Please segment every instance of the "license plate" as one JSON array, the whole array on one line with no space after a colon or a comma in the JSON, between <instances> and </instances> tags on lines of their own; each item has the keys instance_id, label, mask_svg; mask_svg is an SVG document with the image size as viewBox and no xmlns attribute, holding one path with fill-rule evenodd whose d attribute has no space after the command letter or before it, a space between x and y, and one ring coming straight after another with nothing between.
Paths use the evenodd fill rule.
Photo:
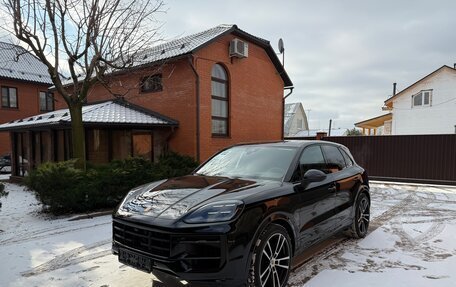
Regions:
<instances>
[{"instance_id":1,"label":"license plate","mask_svg":"<svg viewBox=\"0 0 456 287\"><path fill-rule=\"evenodd\" d=\"M152 270L153 263L152 259L141 254L128 250L120 248L119 251L119 262L123 263L124 264L150 273Z\"/></svg>"}]
</instances>

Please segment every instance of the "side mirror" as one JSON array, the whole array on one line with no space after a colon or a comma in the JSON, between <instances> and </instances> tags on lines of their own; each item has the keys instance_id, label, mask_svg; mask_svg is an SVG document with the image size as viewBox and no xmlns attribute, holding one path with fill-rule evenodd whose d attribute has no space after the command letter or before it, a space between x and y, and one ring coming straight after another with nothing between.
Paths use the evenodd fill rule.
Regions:
<instances>
[{"instance_id":1,"label":"side mirror","mask_svg":"<svg viewBox=\"0 0 456 287\"><path fill-rule=\"evenodd\" d=\"M311 169L305 173L302 180L301 181L302 186L305 188L311 183L314 182L320 182L326 179L327 175L323 172L321 170Z\"/></svg>"}]
</instances>

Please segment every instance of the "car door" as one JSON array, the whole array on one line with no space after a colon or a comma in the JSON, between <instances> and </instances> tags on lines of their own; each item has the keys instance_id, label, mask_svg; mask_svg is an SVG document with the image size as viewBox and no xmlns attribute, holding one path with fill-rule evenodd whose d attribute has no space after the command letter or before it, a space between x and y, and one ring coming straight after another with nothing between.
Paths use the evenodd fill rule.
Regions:
<instances>
[{"instance_id":1,"label":"car door","mask_svg":"<svg viewBox=\"0 0 456 287\"><path fill-rule=\"evenodd\" d=\"M359 175L351 167L353 166L353 162L347 162L338 146L326 144L328 145L322 145L322 149L327 163L330 174L327 174L335 184L336 189L333 202L334 206L332 219L328 223L330 230L335 232L344 227L349 220L350 222L351 201L352 195Z\"/></svg>"},{"instance_id":2,"label":"car door","mask_svg":"<svg viewBox=\"0 0 456 287\"><path fill-rule=\"evenodd\" d=\"M341 222L346 221L351 224L351 212L355 196L356 196L358 186L356 185L360 182L362 182L362 177L359 169L354 163L352 159L344 149L339 147L339 150L344 158L346 166L341 173L337 191L336 192L336 203L340 219Z\"/></svg>"},{"instance_id":3,"label":"car door","mask_svg":"<svg viewBox=\"0 0 456 287\"><path fill-rule=\"evenodd\" d=\"M307 186L303 186L301 180L306 171L310 169L326 170L326 165L320 145L317 144L306 147L303 151L300 157L298 169L299 176L295 177L296 181L295 185L296 211L297 222L299 222L299 240L301 249L311 245L323 238L327 232L326 228L329 228L327 221L332 217L334 206L335 183L328 177L324 181L311 183Z\"/></svg>"}]
</instances>

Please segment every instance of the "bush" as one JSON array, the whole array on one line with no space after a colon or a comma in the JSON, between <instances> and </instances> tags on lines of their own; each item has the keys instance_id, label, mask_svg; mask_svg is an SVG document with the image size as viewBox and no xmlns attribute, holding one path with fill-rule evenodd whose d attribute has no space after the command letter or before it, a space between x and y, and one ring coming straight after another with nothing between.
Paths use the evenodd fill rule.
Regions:
<instances>
[{"instance_id":1,"label":"bush","mask_svg":"<svg viewBox=\"0 0 456 287\"><path fill-rule=\"evenodd\" d=\"M131 158L124 160L117 160L102 166L93 166L84 171L74 168L75 161L70 161L54 163L45 163L34 170L25 178L25 182L28 187L36 191L38 199L54 214L91 211L99 209L115 207L130 189L143 184L165 178L186 175L198 165L191 157L179 155L175 153L170 153L161 157L157 164L141 158Z\"/></svg>"},{"instance_id":2,"label":"bush","mask_svg":"<svg viewBox=\"0 0 456 287\"><path fill-rule=\"evenodd\" d=\"M188 174L192 172L199 164L192 158L193 157L180 155L174 152L170 152L160 157L159 161L156 168L158 173L156 174L160 178L167 178L176 177Z\"/></svg>"},{"instance_id":3,"label":"bush","mask_svg":"<svg viewBox=\"0 0 456 287\"><path fill-rule=\"evenodd\" d=\"M62 162L52 163L50 162L40 165L37 169L32 171L25 179L25 184L30 188L36 191L38 199L45 205L49 207L50 211L54 213L69 212L73 211L76 212L84 210L88 207L86 196L90 191L88 189L89 185L87 181L87 175L84 171L74 168L75 160Z\"/></svg>"}]
</instances>

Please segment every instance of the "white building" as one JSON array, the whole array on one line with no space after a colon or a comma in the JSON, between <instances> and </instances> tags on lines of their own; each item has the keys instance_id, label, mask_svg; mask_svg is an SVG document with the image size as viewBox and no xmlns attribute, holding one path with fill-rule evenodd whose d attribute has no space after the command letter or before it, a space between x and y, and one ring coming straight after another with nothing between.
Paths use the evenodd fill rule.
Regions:
<instances>
[{"instance_id":1,"label":"white building","mask_svg":"<svg viewBox=\"0 0 456 287\"><path fill-rule=\"evenodd\" d=\"M307 118L302 103L290 103L285 105L284 114L284 136L286 137L293 136L299 132L305 130L305 131L309 130Z\"/></svg>"},{"instance_id":2,"label":"white building","mask_svg":"<svg viewBox=\"0 0 456 287\"><path fill-rule=\"evenodd\" d=\"M456 69L450 67L445 65L419 80L401 91L397 93L393 93L393 96L386 100L383 109L390 112L386 115L371 119L355 124L358 127L370 130L377 130L381 128L384 134L400 135L417 134L452 134L456 133ZM383 117L384 121L380 122L374 119L382 119ZM372 127L365 124L372 124L376 122Z\"/></svg>"}]
</instances>

